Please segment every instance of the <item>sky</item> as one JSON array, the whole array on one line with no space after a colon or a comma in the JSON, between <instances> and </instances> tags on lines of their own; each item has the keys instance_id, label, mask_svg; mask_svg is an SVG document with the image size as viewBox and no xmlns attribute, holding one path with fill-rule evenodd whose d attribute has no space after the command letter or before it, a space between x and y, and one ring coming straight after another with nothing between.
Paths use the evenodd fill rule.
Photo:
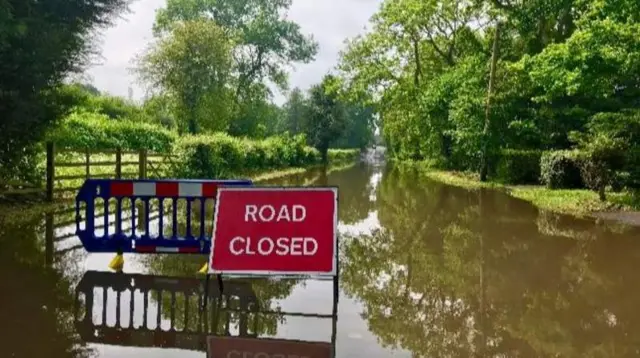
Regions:
<instances>
[{"instance_id":1,"label":"sky","mask_svg":"<svg viewBox=\"0 0 640 358\"><path fill-rule=\"evenodd\" d=\"M312 35L319 44L319 51L314 61L307 64L295 64L290 72L290 88L297 87L305 89L320 81L323 76L337 64L339 52L344 46L344 40L365 32L365 28L369 19L377 10L382 0L294 0L287 17L299 24L303 33ZM134 58L145 50L152 39L151 29L157 9L164 7L166 0L135 0L128 13L117 20L112 27L102 31L98 41L101 49L101 56L86 72L86 79L100 90L118 96L128 97L131 87L134 99L139 100L144 97L144 87L138 83L135 75L131 73ZM284 101L284 95L276 94L274 101L281 105Z\"/></svg>"}]
</instances>

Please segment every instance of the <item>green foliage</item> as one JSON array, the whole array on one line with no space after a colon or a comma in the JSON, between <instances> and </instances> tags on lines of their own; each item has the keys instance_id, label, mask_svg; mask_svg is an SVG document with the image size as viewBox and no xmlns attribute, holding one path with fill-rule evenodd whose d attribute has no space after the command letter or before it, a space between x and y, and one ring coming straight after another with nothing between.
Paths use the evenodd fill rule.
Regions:
<instances>
[{"instance_id":1,"label":"green foliage","mask_svg":"<svg viewBox=\"0 0 640 358\"><path fill-rule=\"evenodd\" d=\"M80 108L89 111L106 115L112 119L140 119L143 114L140 108L136 105L120 97L113 96L102 94L96 89L90 85L78 83L72 83L72 84L60 86L58 90L61 94L64 94L69 97L73 107Z\"/></svg>"},{"instance_id":2,"label":"green foliage","mask_svg":"<svg viewBox=\"0 0 640 358\"><path fill-rule=\"evenodd\" d=\"M355 103L347 102L345 103L346 109L346 122L345 127L338 139L332 144L332 147L339 148L357 148L363 150L373 144L374 131L375 125L374 123L375 119L373 109L371 106L365 106Z\"/></svg>"},{"instance_id":3,"label":"green foliage","mask_svg":"<svg viewBox=\"0 0 640 358\"><path fill-rule=\"evenodd\" d=\"M67 76L81 71L92 53L93 38L96 29L108 25L113 16L125 9L128 0L80 0L76 1L58 0L39 1L33 0L2 0L0 4L0 116L0 176L0 180L15 179L21 180L30 177L34 167L28 164L36 161L24 157L35 155L38 151L37 144L44 136L48 128L64 115L73 104L71 97L59 92L57 88Z\"/></svg>"},{"instance_id":4,"label":"green foliage","mask_svg":"<svg viewBox=\"0 0 640 358\"><path fill-rule=\"evenodd\" d=\"M296 87L290 93L287 101L284 106L284 110L286 113L286 130L293 134L304 133L307 124L305 119L308 109L308 104L304 93L300 89Z\"/></svg>"},{"instance_id":5,"label":"green foliage","mask_svg":"<svg viewBox=\"0 0 640 358\"><path fill-rule=\"evenodd\" d=\"M330 75L326 75L323 79L322 83L313 87L310 91L310 95L307 114L307 126L306 130L310 143L320 151L324 162L328 161L327 153L330 146L343 131L346 125L346 117L345 108L338 98L338 94L329 87L336 78Z\"/></svg>"},{"instance_id":6,"label":"green foliage","mask_svg":"<svg viewBox=\"0 0 640 358\"><path fill-rule=\"evenodd\" d=\"M228 133L237 136L248 136L256 138L283 131L280 114L273 110L271 88L275 87L285 91L288 87L287 68L295 63L309 63L318 51L318 45L311 36L304 35L298 24L288 19L286 14L291 4L291 0L239 0L229 1L207 0L169 0L165 8L158 10L154 27L154 34L161 39L174 35L183 24L196 22L220 28L223 32L224 39L232 44L230 51L234 55L230 63L231 71L225 84L229 99L211 102L224 107L228 116ZM179 62L194 68L203 68L216 69L212 61L202 60L196 56L188 56ZM215 41L205 41L211 49L220 48ZM196 85L204 95L211 92L210 88ZM210 115L216 112L213 108L203 112ZM227 130L227 127L221 126L211 130ZM204 42L202 48L207 46Z\"/></svg>"},{"instance_id":7,"label":"green foliage","mask_svg":"<svg viewBox=\"0 0 640 358\"><path fill-rule=\"evenodd\" d=\"M372 105L380 119L381 132L391 157L402 160L429 160L451 170L477 170L486 143L489 163L504 166L490 171L505 170L505 162L496 161L504 148L523 150L564 150L576 146L590 158L591 172L605 164L611 173L604 176L624 177L627 183L640 182L630 164L636 162L630 156L639 146L640 52L638 2L633 0L603 0L457 1L386 0L371 20L371 31L349 41L338 66L346 97ZM497 61L493 86L489 95L489 75L495 37ZM601 160L619 160L613 150L625 152L622 169ZM557 165L554 158L542 172L554 178L555 166L563 167L562 160ZM564 179L549 179L552 186L563 185ZM486 26L478 26L477 19L488 19ZM498 21L501 29L499 37L494 36ZM583 134L584 139L578 140L571 132ZM614 142L607 144L602 142L606 136Z\"/></svg>"},{"instance_id":8,"label":"green foliage","mask_svg":"<svg viewBox=\"0 0 640 358\"><path fill-rule=\"evenodd\" d=\"M247 139L235 138L223 133L218 133L211 135L185 136L180 138L176 144L176 152L179 156L180 168L177 174L181 177L206 179L211 178L227 178L251 171L307 165L318 163L320 157L318 152L306 146L304 136L288 137L274 137L264 140L254 141Z\"/></svg>"},{"instance_id":9,"label":"green foliage","mask_svg":"<svg viewBox=\"0 0 640 358\"><path fill-rule=\"evenodd\" d=\"M360 151L357 149L330 149L328 152L328 157L330 162L350 162L357 161L360 156Z\"/></svg>"},{"instance_id":10,"label":"green foliage","mask_svg":"<svg viewBox=\"0 0 640 358\"><path fill-rule=\"evenodd\" d=\"M508 184L535 184L539 183L540 177L540 171L541 151L535 150L503 150L500 155L496 170L496 176L499 181Z\"/></svg>"},{"instance_id":11,"label":"green foliage","mask_svg":"<svg viewBox=\"0 0 640 358\"><path fill-rule=\"evenodd\" d=\"M317 149L306 146L305 135L288 136L275 136L262 140L255 140L236 138L223 133L218 133L210 135L184 136L177 141L175 148L179 158L180 167L177 173L180 177L209 179L214 178L230 178L235 176L257 171L290 167L308 166L321 163L321 155ZM341 162L350 162L358 160L358 150L328 150L329 161L336 163Z\"/></svg>"},{"instance_id":12,"label":"green foliage","mask_svg":"<svg viewBox=\"0 0 640 358\"><path fill-rule=\"evenodd\" d=\"M223 131L227 129L232 108L228 105L233 96L228 86L231 76L233 43L227 36L223 28L210 21L199 19L175 25L169 35L160 39L140 60L138 70L141 79L149 85L174 99L176 115L180 119L179 130L193 134L206 130L211 131Z\"/></svg>"},{"instance_id":13,"label":"green foliage","mask_svg":"<svg viewBox=\"0 0 640 358\"><path fill-rule=\"evenodd\" d=\"M279 122L282 131L287 131L292 134L305 133L311 138L316 138L317 142L311 143L320 143L324 134L335 133L338 138L330 138L329 147L334 148L353 148L364 149L373 143L375 124L375 113L373 107L346 98L346 94L341 87L341 83L338 78L327 76L321 85L310 89L308 98L298 87L292 90L282 110L283 119ZM330 96L332 101L321 104L323 95L325 99ZM324 128L324 124L334 123L334 130L329 127ZM324 93L320 92L320 87L324 88ZM313 98L317 102L314 108ZM330 106L336 110L329 110ZM343 118L334 117L337 115Z\"/></svg>"},{"instance_id":14,"label":"green foliage","mask_svg":"<svg viewBox=\"0 0 640 358\"><path fill-rule=\"evenodd\" d=\"M175 133L150 124L125 120L112 120L107 115L77 110L71 114L52 131L48 135L47 139L53 141L58 147L79 150L88 149L99 150L112 149L135 150L146 149L158 152L170 152L176 137Z\"/></svg>"},{"instance_id":15,"label":"green foliage","mask_svg":"<svg viewBox=\"0 0 640 358\"><path fill-rule=\"evenodd\" d=\"M631 177L631 173L637 174L634 167L635 157L640 145L640 112L634 110L615 113L599 113L592 117L586 127L586 132L577 132L571 133L571 138L582 151L581 160L581 171L583 180L588 187L598 192L602 200L605 200L604 196L606 186L610 185L619 186L625 182L631 184L639 177Z\"/></svg>"},{"instance_id":16,"label":"green foliage","mask_svg":"<svg viewBox=\"0 0 640 358\"><path fill-rule=\"evenodd\" d=\"M173 130L177 130L177 121L175 115L175 104L171 96L167 95L156 95L149 98L143 103L142 110L145 116L150 123L158 124L165 128Z\"/></svg>"},{"instance_id":17,"label":"green foliage","mask_svg":"<svg viewBox=\"0 0 640 358\"><path fill-rule=\"evenodd\" d=\"M254 138L262 138L284 132L285 123L283 110L275 104L266 101L258 97L242 102L232 122L231 121L228 133L235 136L248 136Z\"/></svg>"},{"instance_id":18,"label":"green foliage","mask_svg":"<svg viewBox=\"0 0 640 358\"><path fill-rule=\"evenodd\" d=\"M624 159L623 147L620 141L600 133L590 137L588 142L581 143L582 150L580 154L580 170L582 178L587 187L599 193L601 200L606 200L605 194L605 190L608 185L612 184L616 171L621 169Z\"/></svg>"},{"instance_id":19,"label":"green foliage","mask_svg":"<svg viewBox=\"0 0 640 358\"><path fill-rule=\"evenodd\" d=\"M563 189L582 188L584 185L580 172L579 152L575 150L558 150L556 151L547 151L543 153L540 161L541 181L546 186L551 189Z\"/></svg>"},{"instance_id":20,"label":"green foliage","mask_svg":"<svg viewBox=\"0 0 640 358\"><path fill-rule=\"evenodd\" d=\"M158 11L154 27L155 34L159 36L170 31L184 22L203 19L216 23L234 41L236 54L234 66L238 73L235 92L236 100L249 98L253 83L262 83L265 78L282 88L286 87L287 78L284 67L297 62L306 63L312 60L318 49L317 43L311 37L301 34L300 25L286 18L286 13L291 4L291 0L243 0L229 1L207 0L169 0L166 7Z\"/></svg>"}]
</instances>

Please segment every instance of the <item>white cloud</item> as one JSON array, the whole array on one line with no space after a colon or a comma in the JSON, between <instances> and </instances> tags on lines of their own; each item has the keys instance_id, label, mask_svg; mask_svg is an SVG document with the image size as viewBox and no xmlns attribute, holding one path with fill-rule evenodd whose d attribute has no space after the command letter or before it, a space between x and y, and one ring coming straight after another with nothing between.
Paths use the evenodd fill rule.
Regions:
<instances>
[{"instance_id":1,"label":"white cloud","mask_svg":"<svg viewBox=\"0 0 640 358\"><path fill-rule=\"evenodd\" d=\"M325 73L335 66L345 39L363 32L368 20L378 8L382 0L294 0L288 16L299 24L305 34L312 34L321 47L314 62L294 67L290 75L290 84L305 89L319 81ZM133 88L134 98L139 99L144 96L144 89L136 82L136 78L130 72L135 56L143 52L152 38L151 30L156 10L164 6L166 0L138 0L132 4L130 13L126 14L110 28L104 31L101 37L102 60L88 69L87 73L95 86L99 89L115 95L127 97L129 86ZM282 104L283 96L278 96L275 101Z\"/></svg>"}]
</instances>

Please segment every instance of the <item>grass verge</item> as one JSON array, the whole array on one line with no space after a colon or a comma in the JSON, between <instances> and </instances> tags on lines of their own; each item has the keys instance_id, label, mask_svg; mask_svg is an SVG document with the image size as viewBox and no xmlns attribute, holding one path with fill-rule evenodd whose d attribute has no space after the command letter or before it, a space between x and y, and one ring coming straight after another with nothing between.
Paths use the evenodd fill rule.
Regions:
<instances>
[{"instance_id":1,"label":"grass verge","mask_svg":"<svg viewBox=\"0 0 640 358\"><path fill-rule=\"evenodd\" d=\"M607 201L600 201L596 192L585 189L551 189L538 185L506 185L495 182L481 182L478 175L474 173L445 171L433 169L426 167L421 167L421 174L426 178L446 184L473 190L484 188L494 189L503 191L512 196L529 202L539 208L553 212L572 215L579 217L588 217L597 212L636 211L640 211L640 195L629 191L617 192L607 192Z\"/></svg>"}]
</instances>

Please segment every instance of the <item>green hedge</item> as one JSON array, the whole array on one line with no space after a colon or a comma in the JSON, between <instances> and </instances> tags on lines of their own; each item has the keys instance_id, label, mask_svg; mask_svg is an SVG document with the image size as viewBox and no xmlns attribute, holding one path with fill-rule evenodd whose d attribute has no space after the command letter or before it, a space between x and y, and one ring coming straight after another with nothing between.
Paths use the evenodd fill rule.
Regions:
<instances>
[{"instance_id":1,"label":"green hedge","mask_svg":"<svg viewBox=\"0 0 640 358\"><path fill-rule=\"evenodd\" d=\"M225 178L252 170L271 169L308 165L317 163L320 157L319 151L305 146L305 138L301 136L291 137L274 137L258 141L233 137L222 133L210 135L183 136L176 142L175 151L179 158L180 166L179 173L180 177L195 178Z\"/></svg>"},{"instance_id":2,"label":"green hedge","mask_svg":"<svg viewBox=\"0 0 640 358\"><path fill-rule=\"evenodd\" d=\"M502 151L498 161L495 174L498 181L509 184L535 184L539 183L540 173L540 165L541 151L535 150L518 150L508 149Z\"/></svg>"},{"instance_id":3,"label":"green hedge","mask_svg":"<svg viewBox=\"0 0 640 358\"><path fill-rule=\"evenodd\" d=\"M319 151L306 145L305 136L277 136L262 140L252 140L233 137L223 133L219 133L211 135L183 136L175 144L175 151L178 156L179 167L176 172L180 177L205 179L210 178L226 178L257 170L264 170L320 164L321 158ZM336 162L355 160L358 156L359 150L329 150L329 161Z\"/></svg>"},{"instance_id":4,"label":"green hedge","mask_svg":"<svg viewBox=\"0 0 640 358\"><path fill-rule=\"evenodd\" d=\"M640 149L633 148L632 150L627 151L626 155L624 168L617 178L622 186L629 188L636 189L640 189Z\"/></svg>"},{"instance_id":5,"label":"green hedge","mask_svg":"<svg viewBox=\"0 0 640 358\"><path fill-rule=\"evenodd\" d=\"M252 171L304 166L320 164L321 158L319 151L306 145L305 135L292 136L288 135L275 136L262 140L254 140L233 137L223 133L179 137L176 133L146 123L112 119L103 114L77 111L68 116L57 128L49 133L47 139L53 141L57 147L80 150L88 149L103 150L120 148L126 150L135 150L146 149L157 152L173 153L179 155L177 175L187 178L222 178ZM328 154L330 162L343 162L357 160L359 153L358 149L331 149Z\"/></svg>"},{"instance_id":6,"label":"green hedge","mask_svg":"<svg viewBox=\"0 0 640 358\"><path fill-rule=\"evenodd\" d=\"M549 188L554 189L567 188L565 189L578 188L584 188L585 185L581 175L580 154L578 150L559 150L544 152L540 160L541 178L542 183Z\"/></svg>"},{"instance_id":7,"label":"green hedge","mask_svg":"<svg viewBox=\"0 0 640 358\"><path fill-rule=\"evenodd\" d=\"M106 115L97 113L77 111L70 115L48 134L47 140L53 141L57 147L82 150L86 149L99 150L115 149L120 148L124 150L135 150L146 149L157 152L170 152L177 137L176 133L145 123L111 119Z\"/></svg>"},{"instance_id":8,"label":"green hedge","mask_svg":"<svg viewBox=\"0 0 640 358\"><path fill-rule=\"evenodd\" d=\"M328 156L330 162L350 162L358 160L360 156L360 149L329 149Z\"/></svg>"}]
</instances>

